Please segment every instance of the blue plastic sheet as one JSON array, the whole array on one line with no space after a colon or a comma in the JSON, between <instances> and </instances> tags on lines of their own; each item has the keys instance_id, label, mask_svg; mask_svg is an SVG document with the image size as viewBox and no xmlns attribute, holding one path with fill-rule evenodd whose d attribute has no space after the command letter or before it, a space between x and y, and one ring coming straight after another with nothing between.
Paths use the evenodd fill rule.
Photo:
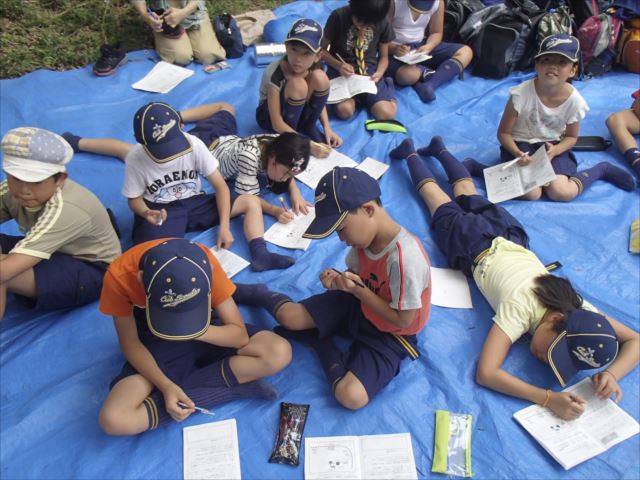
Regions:
<instances>
[{"instance_id":1,"label":"blue plastic sheet","mask_svg":"<svg viewBox=\"0 0 640 480\"><path fill-rule=\"evenodd\" d=\"M131 438L109 437L98 428L98 412L123 361L111 320L98 312L97 303L70 311L33 314L25 305L11 303L0 329L0 477L5 478L174 478L182 477L182 427L210 421L210 417L194 414L182 424L174 424ZM512 419L512 414L528 403L479 387L474 380L476 364L493 312L472 284L473 310L453 310L432 306L430 322L419 336L420 359L403 363L400 374L364 409L352 413L335 402L314 352L300 344L294 344L294 358L290 366L271 380L280 393L279 401L311 404L305 436L361 435L410 431L419 478L431 477L435 409L473 414L472 467L476 478L640 478L639 437L635 437L566 472ZM230 101L237 109L241 135L258 132L254 116L262 70L253 66L251 49L240 59L230 61L231 69L207 75L198 64L189 66L196 74L165 95L140 92L129 87L153 67L154 52L130 52L130 62L111 77L93 77L90 66L67 72L36 71L21 78L1 81L1 133L18 126L37 126L58 132L71 131L83 136L115 137L133 143L132 116L141 105L153 100L167 101L179 109L214 101ZM569 277L584 296L607 313L638 331L639 321L640 258L627 252L629 225L640 214L638 190L626 193L604 182L599 182L571 203L509 201L504 204L528 229L533 249L545 263L558 260L564 265L559 274ZM517 73L498 82L468 75L437 90L437 101L425 106L410 87L398 91L399 117L418 147L426 144L435 133L443 136L451 151L461 159L470 156L488 164L498 162L497 125L510 88L532 74ZM364 112L347 122L332 121L346 143L340 150L361 162L367 155L392 165L381 181L383 203L392 216L422 240L434 266L447 266L428 229L428 214L412 188L405 164L389 159L387 152L404 138L399 134L367 133L364 128ZM267 463L277 431L279 402L248 400L218 406L214 420L237 418L243 478L303 478L303 468ZM346 248L336 237L313 242L308 252L296 251L297 263L286 271L243 272L233 279L242 282L264 282L298 300L322 290L316 274L325 267L342 267ZM92 189L116 214L126 240L130 237L132 217L120 192L124 167L118 160L78 153L69 166L70 177ZM609 137L604 121L609 113L630 106L630 93L638 87L638 76L618 71L576 85L591 107L580 133ZM525 344L513 347L506 362L506 369L539 386L557 388L551 371L532 357ZM282 6L275 13L312 17L323 23L331 10L345 2L298 2ZM636 419L640 418L638 368L620 382L625 394L620 405ZM621 156L612 148L604 152L577 154L581 168L605 160L628 169ZM243 306L244 320L270 328L275 323L266 313ZM249 258L240 220L233 220L234 252ZM209 247L215 242L216 229L192 236ZM312 201L313 191L301 185L304 196ZM443 170L432 162L431 167L442 180ZM15 225L4 224L3 232L15 232Z\"/></svg>"}]
</instances>

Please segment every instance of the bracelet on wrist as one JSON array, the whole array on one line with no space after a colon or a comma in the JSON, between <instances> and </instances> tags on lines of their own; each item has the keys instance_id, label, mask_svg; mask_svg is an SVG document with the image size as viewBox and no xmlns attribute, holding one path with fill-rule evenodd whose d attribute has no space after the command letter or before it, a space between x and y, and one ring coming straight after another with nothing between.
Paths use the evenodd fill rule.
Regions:
<instances>
[{"instance_id":1,"label":"bracelet on wrist","mask_svg":"<svg viewBox=\"0 0 640 480\"><path fill-rule=\"evenodd\" d=\"M547 408L548 405L551 397L551 390L546 390L545 395L545 399L542 405L543 408Z\"/></svg>"}]
</instances>

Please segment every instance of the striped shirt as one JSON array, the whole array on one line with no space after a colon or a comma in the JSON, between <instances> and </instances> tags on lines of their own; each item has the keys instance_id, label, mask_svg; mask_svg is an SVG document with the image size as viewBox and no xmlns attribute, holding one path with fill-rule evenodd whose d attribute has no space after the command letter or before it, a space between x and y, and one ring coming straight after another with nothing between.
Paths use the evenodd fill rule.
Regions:
<instances>
[{"instance_id":1,"label":"striped shirt","mask_svg":"<svg viewBox=\"0 0 640 480\"><path fill-rule=\"evenodd\" d=\"M259 195L260 187L259 176L266 175L262 165L260 145L261 140L275 137L277 135L267 135L261 134L243 138L238 136L233 135L220 137L219 143L212 151L213 155L217 158L220 164L220 171L225 180L235 179L234 189L236 193L241 194Z\"/></svg>"},{"instance_id":2,"label":"striped shirt","mask_svg":"<svg viewBox=\"0 0 640 480\"><path fill-rule=\"evenodd\" d=\"M57 189L49 201L40 209L25 208L11 195L6 180L0 183L0 224L13 218L25 236L13 249L10 253L18 253L48 260L53 253L62 253L80 260L92 262L98 261L110 263L121 254L121 249L119 241L111 224L106 210L95 195L84 187L67 178L62 187Z\"/></svg>"}]
</instances>

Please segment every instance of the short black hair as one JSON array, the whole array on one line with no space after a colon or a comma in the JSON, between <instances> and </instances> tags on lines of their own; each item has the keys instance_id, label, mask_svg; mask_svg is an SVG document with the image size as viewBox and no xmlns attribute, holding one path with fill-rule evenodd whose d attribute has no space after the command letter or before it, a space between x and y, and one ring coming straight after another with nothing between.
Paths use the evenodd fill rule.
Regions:
<instances>
[{"instance_id":1,"label":"short black hair","mask_svg":"<svg viewBox=\"0 0 640 480\"><path fill-rule=\"evenodd\" d=\"M352 16L368 25L373 25L379 23L388 15L390 8L390 0L349 0L349 6Z\"/></svg>"},{"instance_id":2,"label":"short black hair","mask_svg":"<svg viewBox=\"0 0 640 480\"><path fill-rule=\"evenodd\" d=\"M378 206L382 207L382 202L380 197L370 200L371 201L375 202ZM354 208L350 210L349 211L350 214L356 214L359 209L362 208L362 204L360 207Z\"/></svg>"},{"instance_id":3,"label":"short black hair","mask_svg":"<svg viewBox=\"0 0 640 480\"><path fill-rule=\"evenodd\" d=\"M563 278L552 275L540 275L534 279L535 286L533 291L539 301L548 309L552 311L561 312L565 317L565 321L555 322L554 329L558 334L566 329L566 319L571 312L582 308L583 302L583 298L574 288L568 279Z\"/></svg>"},{"instance_id":4,"label":"short black hair","mask_svg":"<svg viewBox=\"0 0 640 480\"><path fill-rule=\"evenodd\" d=\"M294 132L286 132L274 138L266 144L263 150L263 165L266 169L266 162L269 156L273 155L276 162L284 165L290 168L297 166L301 172L305 170L309 162L310 154L310 142L309 138Z\"/></svg>"}]
</instances>

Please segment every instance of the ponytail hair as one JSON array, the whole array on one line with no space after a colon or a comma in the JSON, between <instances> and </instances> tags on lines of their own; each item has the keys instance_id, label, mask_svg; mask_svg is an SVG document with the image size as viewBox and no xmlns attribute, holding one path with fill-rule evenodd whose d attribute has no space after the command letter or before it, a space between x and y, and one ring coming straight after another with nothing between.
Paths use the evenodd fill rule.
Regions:
<instances>
[{"instance_id":1,"label":"ponytail hair","mask_svg":"<svg viewBox=\"0 0 640 480\"><path fill-rule=\"evenodd\" d=\"M293 132L287 132L274 137L263 146L262 153L262 158L263 168L266 169L268 159L273 155L275 162L284 165L289 168L294 176L307 168L310 157L310 142L309 138ZM287 181L283 182L268 181L269 188L275 193L283 193L287 191L289 183L293 178L289 178Z\"/></svg>"},{"instance_id":2,"label":"ponytail hair","mask_svg":"<svg viewBox=\"0 0 640 480\"><path fill-rule=\"evenodd\" d=\"M535 286L533 291L537 298L547 309L564 314L565 321L555 322L554 329L558 334L566 329L566 320L571 312L582 308L583 300L582 296L576 292L569 280L552 275L540 275L534 279Z\"/></svg>"}]
</instances>

